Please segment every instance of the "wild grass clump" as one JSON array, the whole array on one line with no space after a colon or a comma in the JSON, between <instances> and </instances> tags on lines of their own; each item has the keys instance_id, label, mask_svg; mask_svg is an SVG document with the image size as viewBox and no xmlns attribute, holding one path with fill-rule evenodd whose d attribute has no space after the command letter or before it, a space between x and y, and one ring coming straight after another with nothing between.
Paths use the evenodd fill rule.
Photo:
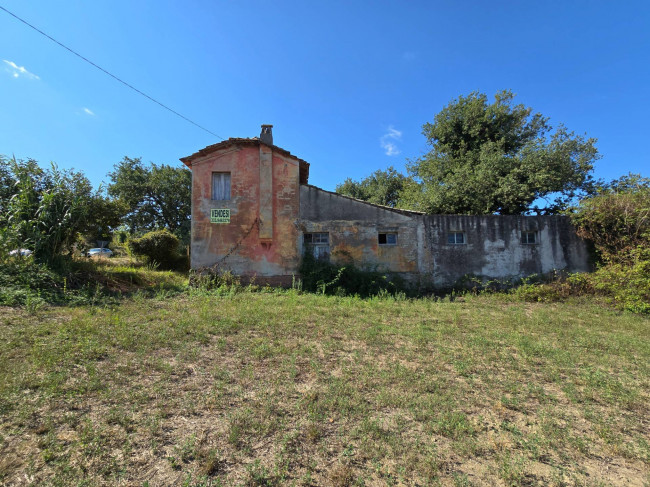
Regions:
<instances>
[{"instance_id":1,"label":"wild grass clump","mask_svg":"<svg viewBox=\"0 0 650 487\"><path fill-rule=\"evenodd\" d=\"M544 282L532 283L526 283L512 290L511 294L525 301L532 302L557 302L566 300L573 297L593 297L600 298L616 308L637 313L650 313L650 249L640 248L631 253L634 257L634 261L620 262L610 262L606 264L602 264L592 273L585 273L566 275L554 274L553 278Z\"/></svg>"},{"instance_id":2,"label":"wild grass clump","mask_svg":"<svg viewBox=\"0 0 650 487\"><path fill-rule=\"evenodd\" d=\"M65 288L65 282L61 275L46 265L38 262L31 257L12 257L6 256L0 260L0 305L11 306L22 306L32 302L36 299L46 302L56 302L61 299Z\"/></svg>"},{"instance_id":3,"label":"wild grass clump","mask_svg":"<svg viewBox=\"0 0 650 487\"><path fill-rule=\"evenodd\" d=\"M379 295L394 295L399 293L403 294L408 290L399 278L382 272L361 270L353 265L337 266L326 261L316 259L311 253L306 252L302 259L299 271L302 277L302 290L310 292L329 295L369 297Z\"/></svg>"},{"instance_id":4,"label":"wild grass clump","mask_svg":"<svg viewBox=\"0 0 650 487\"><path fill-rule=\"evenodd\" d=\"M259 290L259 286L254 285L254 280L253 278L247 287L243 285L240 277L234 274L230 271L221 271L216 268L202 268L204 269L191 270L189 280L189 291L190 295L214 294L215 295L234 295L246 291L250 292Z\"/></svg>"},{"instance_id":5,"label":"wild grass clump","mask_svg":"<svg viewBox=\"0 0 650 487\"><path fill-rule=\"evenodd\" d=\"M130 258L109 259L105 258L91 259L66 257L62 256L48 264L40 263L32 257L5 256L0 256L0 306L25 307L29 309L49 304L58 305L103 305L116 303L120 298L138 293L153 296L183 292L186 287L186 277L181 274L170 271L161 271L145 266Z\"/></svg>"}]
</instances>

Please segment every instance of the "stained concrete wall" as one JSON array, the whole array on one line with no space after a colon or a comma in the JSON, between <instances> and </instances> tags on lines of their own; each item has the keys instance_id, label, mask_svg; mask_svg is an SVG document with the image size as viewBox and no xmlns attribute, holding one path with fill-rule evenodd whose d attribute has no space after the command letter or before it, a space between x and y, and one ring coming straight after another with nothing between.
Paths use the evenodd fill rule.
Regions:
<instances>
[{"instance_id":1,"label":"stained concrete wall","mask_svg":"<svg viewBox=\"0 0 650 487\"><path fill-rule=\"evenodd\" d=\"M300 189L300 229L302 233L329 232L331 243L331 261L337 264L353 263L358 267L397 274L411 283L424 288L453 286L464 277L470 275L485 279L508 279L560 270L583 272L590 270L588 253L585 243L577 235L568 218L561 216L500 216L422 215L417 213L390 209L365 203L303 184ZM393 232L398 234L397 245L378 245L378 233ZM448 244L449 232L461 232L464 237L464 244ZM536 244L522 244L522 230L535 232Z\"/></svg>"},{"instance_id":2,"label":"stained concrete wall","mask_svg":"<svg viewBox=\"0 0 650 487\"><path fill-rule=\"evenodd\" d=\"M419 225L417 215L406 212L400 212L352 199L311 186L300 185L300 229L302 233L328 232L330 236L330 261L339 265L353 264L361 269L388 272L415 284L419 282L419 267L421 248L418 235ZM378 233L397 233L397 245L378 244Z\"/></svg>"},{"instance_id":3,"label":"stained concrete wall","mask_svg":"<svg viewBox=\"0 0 650 487\"><path fill-rule=\"evenodd\" d=\"M435 286L451 286L466 275L472 275L487 279L505 279L545 273L555 270L566 270L572 272L585 272L590 270L588 251L585 242L577 236L568 218L563 216L495 216L426 215L422 217L425 253L429 261L420 269L423 282L431 282ZM450 232L464 232L465 244L449 244L447 239ZM521 238L523 230L536 232L536 244L523 244Z\"/></svg>"},{"instance_id":4,"label":"stained concrete wall","mask_svg":"<svg viewBox=\"0 0 650 487\"><path fill-rule=\"evenodd\" d=\"M238 275L283 277L290 282L292 275L296 273L299 265L299 234L296 224L299 214L299 168L298 161L272 150L271 146L246 144L241 146L234 145L192 160L193 185L192 196L192 235L191 264L192 268L210 267L218 264L221 270L229 270ZM212 201L212 172L231 172L231 200ZM231 220L229 224L210 223L210 209L229 208L231 212Z\"/></svg>"}]
</instances>

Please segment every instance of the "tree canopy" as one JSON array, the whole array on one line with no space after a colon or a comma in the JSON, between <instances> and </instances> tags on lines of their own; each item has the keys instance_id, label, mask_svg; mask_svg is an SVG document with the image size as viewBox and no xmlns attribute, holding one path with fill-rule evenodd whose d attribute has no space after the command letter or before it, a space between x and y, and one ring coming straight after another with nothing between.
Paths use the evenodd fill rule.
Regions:
<instances>
[{"instance_id":1,"label":"tree canopy","mask_svg":"<svg viewBox=\"0 0 650 487\"><path fill-rule=\"evenodd\" d=\"M185 242L189 241L191 209L191 173L187 168L152 164L148 167L143 165L140 158L125 158L114 166L114 171L110 173L111 183L108 187L109 195L119 200L125 206L125 214L123 221L132 233L136 233L167 228Z\"/></svg>"},{"instance_id":2,"label":"tree canopy","mask_svg":"<svg viewBox=\"0 0 650 487\"><path fill-rule=\"evenodd\" d=\"M355 181L348 177L344 182L336 187L337 193L366 201L376 204L392 207L398 206L397 205L407 177L397 171L391 166L386 171L378 170L366 178L360 181Z\"/></svg>"},{"instance_id":3,"label":"tree canopy","mask_svg":"<svg viewBox=\"0 0 650 487\"><path fill-rule=\"evenodd\" d=\"M453 101L435 116L433 123L424 123L423 132L432 149L422 157L408 164L409 175L419 184L410 184L401 196L401 205L432 213L469 214L521 214L530 211L533 202L541 198L547 202L543 210L555 212L567 207L569 201L583 193L588 193L593 185L592 173L594 161L599 158L594 139L576 135L561 125L553 132L546 117L521 104L514 104L514 94L508 90L496 93L494 103L489 103L486 94L475 92Z\"/></svg>"}]
</instances>

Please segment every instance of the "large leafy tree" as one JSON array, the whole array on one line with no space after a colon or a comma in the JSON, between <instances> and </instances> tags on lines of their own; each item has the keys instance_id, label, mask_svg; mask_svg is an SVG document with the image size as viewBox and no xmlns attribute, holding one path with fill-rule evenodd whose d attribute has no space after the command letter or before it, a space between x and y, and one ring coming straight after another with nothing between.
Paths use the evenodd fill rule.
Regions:
<instances>
[{"instance_id":1,"label":"large leafy tree","mask_svg":"<svg viewBox=\"0 0 650 487\"><path fill-rule=\"evenodd\" d=\"M174 233L185 242L189 241L191 209L191 172L185 168L151 164L145 167L140 158L125 158L115 166L113 172L109 173L112 182L108 187L108 193L122 203L125 209L123 220L133 234L160 229L167 229Z\"/></svg>"},{"instance_id":2,"label":"large leafy tree","mask_svg":"<svg viewBox=\"0 0 650 487\"><path fill-rule=\"evenodd\" d=\"M406 181L407 177L397 171L391 166L386 171L378 170L373 173L369 176L360 181L355 181L348 177L342 184L336 186L337 193L381 205L392 207L398 206L398 202Z\"/></svg>"},{"instance_id":3,"label":"large leafy tree","mask_svg":"<svg viewBox=\"0 0 650 487\"><path fill-rule=\"evenodd\" d=\"M453 101L435 116L434 122L423 125L423 132L432 148L430 152L409 164L409 174L421 184L408 186L402 195L402 205L432 213L477 214L520 214L529 212L534 201L546 201L542 206L546 212L558 212L577 196L590 191L593 185L592 173L594 161L599 157L595 144L597 140L576 135L561 125L554 131L546 118L523 105L514 103L514 94L508 90L496 93L494 102L490 104L485 94L475 92Z\"/></svg>"}]
</instances>

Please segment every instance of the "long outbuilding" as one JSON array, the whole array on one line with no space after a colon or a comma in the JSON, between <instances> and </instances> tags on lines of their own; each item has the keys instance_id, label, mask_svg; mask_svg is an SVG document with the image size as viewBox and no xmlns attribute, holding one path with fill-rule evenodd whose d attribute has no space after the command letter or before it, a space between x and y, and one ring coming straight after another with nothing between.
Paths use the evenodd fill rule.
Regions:
<instances>
[{"instance_id":1,"label":"long outbuilding","mask_svg":"<svg viewBox=\"0 0 650 487\"><path fill-rule=\"evenodd\" d=\"M471 276L482 280L504 280L560 270L571 272L590 271L589 255L586 243L576 235L575 229L566 216L431 215L377 205L341 195L308 184L309 163L273 144L272 125L262 125L261 136L252 138L232 138L207 147L180 160L192 170L192 204L191 265L192 269L213 268L271 285L288 286L298 278L301 258L305 251L338 265L351 265L396 276L419 288L447 287L455 285Z\"/></svg>"}]
</instances>

